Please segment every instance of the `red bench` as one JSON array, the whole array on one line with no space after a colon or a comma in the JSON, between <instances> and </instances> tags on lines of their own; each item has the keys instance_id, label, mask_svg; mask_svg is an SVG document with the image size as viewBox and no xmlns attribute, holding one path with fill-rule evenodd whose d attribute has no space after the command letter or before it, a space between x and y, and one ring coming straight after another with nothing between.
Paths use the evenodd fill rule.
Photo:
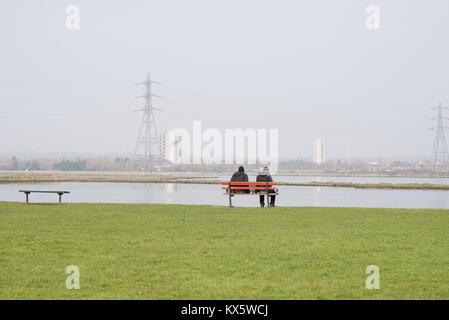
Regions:
<instances>
[{"instance_id":1,"label":"red bench","mask_svg":"<svg viewBox=\"0 0 449 320\"><path fill-rule=\"evenodd\" d=\"M250 195L255 196L266 195L267 203L267 207L270 207L269 203L269 195L280 195L276 190L276 182L222 182L222 190L224 190L223 195L228 195L229 201L229 207L233 207L232 202L232 196L245 195ZM238 190L244 190L248 192L235 192Z\"/></svg>"}]
</instances>

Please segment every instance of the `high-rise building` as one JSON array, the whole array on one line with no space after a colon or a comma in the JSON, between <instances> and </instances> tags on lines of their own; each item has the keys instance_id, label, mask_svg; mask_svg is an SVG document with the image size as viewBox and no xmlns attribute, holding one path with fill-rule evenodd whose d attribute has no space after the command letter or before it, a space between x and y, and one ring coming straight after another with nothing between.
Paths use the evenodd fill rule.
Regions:
<instances>
[{"instance_id":1,"label":"high-rise building","mask_svg":"<svg viewBox=\"0 0 449 320\"><path fill-rule=\"evenodd\" d=\"M160 153L162 158L169 161L173 163L178 163L181 158L182 153L181 144L181 137L179 136L177 137L174 133L170 131L166 131L160 135Z\"/></svg>"},{"instance_id":2,"label":"high-rise building","mask_svg":"<svg viewBox=\"0 0 449 320\"><path fill-rule=\"evenodd\" d=\"M313 154L313 160L316 164L320 164L324 162L325 162L325 143L323 139L321 138L319 138L314 141Z\"/></svg>"}]
</instances>

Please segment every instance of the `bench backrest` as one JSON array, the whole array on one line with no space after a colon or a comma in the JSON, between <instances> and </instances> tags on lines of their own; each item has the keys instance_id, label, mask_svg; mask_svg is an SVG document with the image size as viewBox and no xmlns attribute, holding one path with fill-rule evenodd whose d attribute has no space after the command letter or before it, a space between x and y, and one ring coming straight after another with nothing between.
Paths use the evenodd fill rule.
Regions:
<instances>
[{"instance_id":1,"label":"bench backrest","mask_svg":"<svg viewBox=\"0 0 449 320\"><path fill-rule=\"evenodd\" d=\"M227 190L231 189L232 190L267 190L267 189L271 190L275 190L276 183L274 182L222 182L222 189Z\"/></svg>"}]
</instances>

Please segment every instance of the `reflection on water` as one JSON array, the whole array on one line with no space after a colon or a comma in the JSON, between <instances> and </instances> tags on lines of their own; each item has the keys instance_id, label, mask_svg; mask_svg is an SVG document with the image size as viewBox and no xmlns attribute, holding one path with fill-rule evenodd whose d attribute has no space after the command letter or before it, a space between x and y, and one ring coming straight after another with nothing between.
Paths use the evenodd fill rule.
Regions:
<instances>
[{"instance_id":1,"label":"reflection on water","mask_svg":"<svg viewBox=\"0 0 449 320\"><path fill-rule=\"evenodd\" d=\"M322 187L313 187L314 191L313 204L313 206L322 206L321 199L321 193Z\"/></svg>"},{"instance_id":2,"label":"reflection on water","mask_svg":"<svg viewBox=\"0 0 449 320\"><path fill-rule=\"evenodd\" d=\"M24 201L25 196L17 191L21 189L52 190L58 189L71 191L71 193L63 196L63 202L118 203L151 203L184 204L227 205L227 198L221 193L221 185L199 184L153 183L120 183L80 182L59 182L57 183L16 184L0 184L0 201ZM344 188L316 187L292 187L280 186L280 194L276 200L277 206L312 206L353 207L380 207L403 208L441 208L449 209L449 191L433 190L399 190ZM237 206L257 207L260 203L257 196L236 196L232 202ZM30 194L30 202L57 202L57 196L50 194Z\"/></svg>"},{"instance_id":3,"label":"reflection on water","mask_svg":"<svg viewBox=\"0 0 449 320\"><path fill-rule=\"evenodd\" d=\"M174 197L170 196L170 193L175 192L177 189L177 184L172 183L168 183L166 184L162 184L161 186L163 191L167 192L166 203L175 204L176 202Z\"/></svg>"},{"instance_id":4,"label":"reflection on water","mask_svg":"<svg viewBox=\"0 0 449 320\"><path fill-rule=\"evenodd\" d=\"M177 188L178 184L172 183L163 183L165 184L161 184L162 188L162 190L169 192L172 192L177 190Z\"/></svg>"},{"instance_id":5,"label":"reflection on water","mask_svg":"<svg viewBox=\"0 0 449 320\"><path fill-rule=\"evenodd\" d=\"M178 184L170 183L165 183L160 185L162 190L166 192L167 192L166 199L165 203L174 204L176 204L175 198L171 196L170 197L170 193L175 192L177 189Z\"/></svg>"}]
</instances>

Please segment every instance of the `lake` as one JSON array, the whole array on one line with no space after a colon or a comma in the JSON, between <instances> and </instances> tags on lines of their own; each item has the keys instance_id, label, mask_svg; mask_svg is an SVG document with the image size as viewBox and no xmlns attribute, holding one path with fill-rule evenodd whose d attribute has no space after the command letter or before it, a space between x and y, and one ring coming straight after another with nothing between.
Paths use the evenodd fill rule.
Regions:
<instances>
[{"instance_id":1,"label":"lake","mask_svg":"<svg viewBox=\"0 0 449 320\"><path fill-rule=\"evenodd\" d=\"M221 185L162 183L78 182L53 182L49 183L26 183L0 184L0 201L17 201L24 202L25 197L23 193L19 193L18 189L55 190L65 190L72 192L63 196L63 202L77 203L81 202L94 203L151 203L227 205L227 197L222 194ZM343 188L286 186L281 186L276 202L277 206L319 206L342 207L377 207L400 208L426 208L449 209L449 191L433 190L400 190ZM258 197L250 196L234 197L233 203L237 206L253 207L258 206ZM30 194L30 202L57 202L57 194ZM279 181L288 181L279 177Z\"/></svg>"},{"instance_id":2,"label":"lake","mask_svg":"<svg viewBox=\"0 0 449 320\"><path fill-rule=\"evenodd\" d=\"M421 184L425 183L434 184L449 184L449 178L425 177L375 177L353 176L279 176L273 175L273 180L280 182L301 183L314 182L312 181L323 182L341 182L364 183L383 183L402 184L417 183ZM216 176L210 179L214 180L216 179L225 181L230 178L227 176ZM249 175L249 180L255 180L255 175ZM198 179L206 179L202 177Z\"/></svg>"}]
</instances>

